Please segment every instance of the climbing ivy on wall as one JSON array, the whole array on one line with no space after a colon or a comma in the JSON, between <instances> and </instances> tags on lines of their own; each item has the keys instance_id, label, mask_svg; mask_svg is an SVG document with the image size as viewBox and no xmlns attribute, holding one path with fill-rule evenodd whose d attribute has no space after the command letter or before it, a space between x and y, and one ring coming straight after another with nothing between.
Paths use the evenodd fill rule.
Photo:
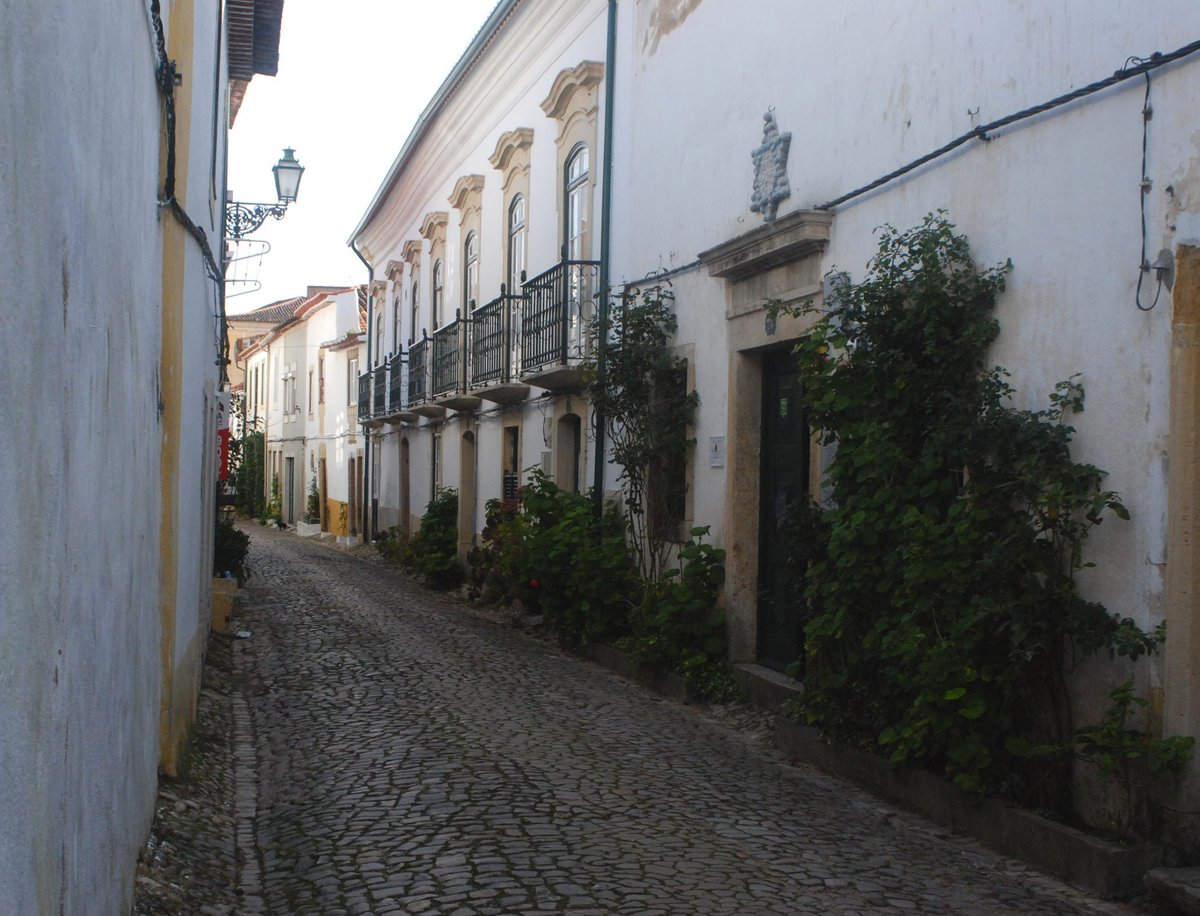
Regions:
<instances>
[{"instance_id":1,"label":"climbing ivy on wall","mask_svg":"<svg viewBox=\"0 0 1200 916\"><path fill-rule=\"evenodd\" d=\"M918 762L944 769L964 789L1001 790L1049 808L1069 806L1070 750L1075 727L1065 677L1080 656L1108 649L1134 658L1152 648L1155 640L1080 595L1075 584L1088 534L1108 516L1129 517L1116 492L1104 488L1102 470L1071 459L1068 417L1084 408L1084 388L1073 378L1059 383L1040 412L1013 409L1007 373L987 365L988 350L1000 331L993 310L1010 265L981 269L972 260L967 241L940 212L907 231L884 227L864 281L838 287L796 352L813 422L837 449L828 473L834 499L817 526L827 539L808 564L805 690L799 709L807 720L835 738L880 747L896 762ZM793 311L812 313L811 303Z\"/></svg>"}]
</instances>

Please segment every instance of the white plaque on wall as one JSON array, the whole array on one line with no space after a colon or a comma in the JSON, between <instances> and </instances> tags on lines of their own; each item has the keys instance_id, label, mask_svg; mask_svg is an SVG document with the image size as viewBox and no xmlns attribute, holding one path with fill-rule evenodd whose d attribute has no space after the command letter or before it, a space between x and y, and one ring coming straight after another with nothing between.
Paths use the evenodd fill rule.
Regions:
<instances>
[{"instance_id":1,"label":"white plaque on wall","mask_svg":"<svg viewBox=\"0 0 1200 916\"><path fill-rule=\"evenodd\" d=\"M724 436L718 437L710 437L708 449L709 459L709 466L712 468L723 468L725 464L726 440Z\"/></svg>"}]
</instances>

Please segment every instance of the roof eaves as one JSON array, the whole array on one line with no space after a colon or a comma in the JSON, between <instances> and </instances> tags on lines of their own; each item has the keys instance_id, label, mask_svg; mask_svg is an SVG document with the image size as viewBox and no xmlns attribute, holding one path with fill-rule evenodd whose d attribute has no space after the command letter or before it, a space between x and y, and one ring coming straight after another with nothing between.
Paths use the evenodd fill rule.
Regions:
<instances>
[{"instance_id":1,"label":"roof eaves","mask_svg":"<svg viewBox=\"0 0 1200 916\"><path fill-rule=\"evenodd\" d=\"M366 225L374 218L398 177L407 158L418 146L441 110L509 19L511 15L525 0L501 0L495 8L421 114L409 136L393 163L365 213L347 241L351 247Z\"/></svg>"}]
</instances>

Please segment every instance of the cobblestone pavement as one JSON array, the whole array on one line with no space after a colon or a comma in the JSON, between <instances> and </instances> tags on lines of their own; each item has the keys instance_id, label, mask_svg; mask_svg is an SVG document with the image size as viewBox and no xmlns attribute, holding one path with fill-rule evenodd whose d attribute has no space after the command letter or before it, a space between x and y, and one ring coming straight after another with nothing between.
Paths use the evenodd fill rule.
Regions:
<instances>
[{"instance_id":1,"label":"cobblestone pavement","mask_svg":"<svg viewBox=\"0 0 1200 916\"><path fill-rule=\"evenodd\" d=\"M458 600L431 594L401 573L283 533L253 527L253 576L237 626L254 634L232 644L240 694L232 699L240 912L280 914L756 913L1139 913L1133 904L1107 904L889 806L810 768L792 766L762 741L649 693L596 666L560 653L518 632L467 612Z\"/></svg>"}]
</instances>

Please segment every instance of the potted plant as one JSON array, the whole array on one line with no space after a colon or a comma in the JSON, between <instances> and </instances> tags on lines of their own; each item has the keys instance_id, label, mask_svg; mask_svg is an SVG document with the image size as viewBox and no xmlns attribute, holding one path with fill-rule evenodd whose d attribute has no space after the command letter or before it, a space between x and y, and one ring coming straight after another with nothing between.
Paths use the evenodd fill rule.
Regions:
<instances>
[{"instance_id":1,"label":"potted plant","mask_svg":"<svg viewBox=\"0 0 1200 916\"><path fill-rule=\"evenodd\" d=\"M307 496L305 513L302 521L296 527L297 533L306 537L311 537L319 535L321 531L321 500L315 476L310 479L310 484Z\"/></svg>"}]
</instances>

